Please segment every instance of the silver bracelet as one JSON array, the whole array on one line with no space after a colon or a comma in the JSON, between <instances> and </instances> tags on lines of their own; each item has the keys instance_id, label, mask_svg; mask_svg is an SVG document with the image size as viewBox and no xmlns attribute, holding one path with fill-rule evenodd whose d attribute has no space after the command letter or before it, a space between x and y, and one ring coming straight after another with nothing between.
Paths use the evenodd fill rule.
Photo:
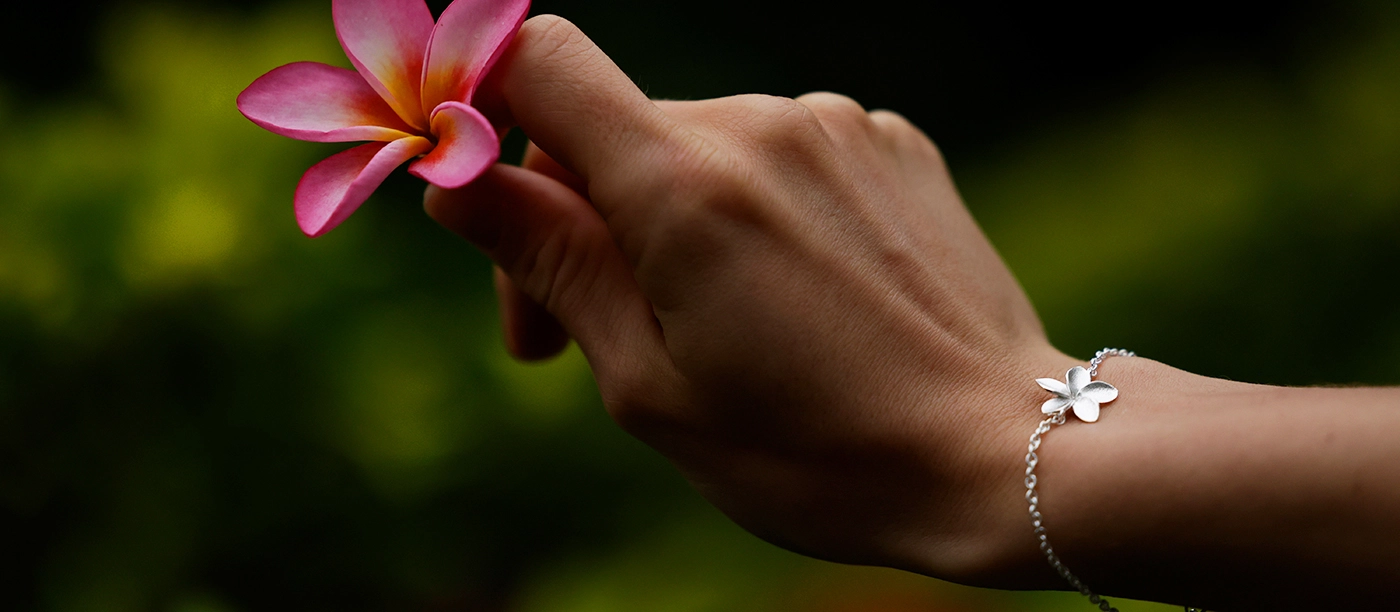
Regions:
<instances>
[{"instance_id":1,"label":"silver bracelet","mask_svg":"<svg viewBox=\"0 0 1400 612\"><path fill-rule=\"evenodd\" d=\"M1029 505L1029 514L1042 552L1053 569L1075 589L1104 612L1119 612L1107 600L1095 593L1073 573L1068 568L1056 554L1047 537L1042 515L1038 508L1037 478L1035 471L1039 459L1037 453L1044 435L1054 426L1064 424L1070 411L1085 423L1095 423L1099 418L1101 404L1109 403L1118 397L1118 390L1108 383L1094 380L1100 364L1109 356L1135 357L1135 353L1121 349L1106 348L1097 352L1087 368L1076 366L1067 371L1065 383L1052 378L1036 378L1036 384L1055 395L1041 405L1041 412L1047 416L1038 425L1029 439L1024 484L1026 488L1025 498ZM1200 608L1185 607L1186 612L1206 612Z\"/></svg>"}]
</instances>

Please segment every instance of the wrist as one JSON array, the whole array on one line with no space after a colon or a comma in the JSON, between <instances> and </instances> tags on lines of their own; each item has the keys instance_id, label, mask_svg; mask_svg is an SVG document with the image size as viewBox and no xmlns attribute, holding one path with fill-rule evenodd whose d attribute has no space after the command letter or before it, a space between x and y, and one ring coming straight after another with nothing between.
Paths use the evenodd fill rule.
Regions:
<instances>
[{"instance_id":1,"label":"wrist","mask_svg":"<svg viewBox=\"0 0 1400 612\"><path fill-rule=\"evenodd\" d=\"M967 584L997 588L1055 588L1055 583L1037 580L1038 575L1049 571L1036 546L1026 510L1023 482L1027 438L1042 416L1039 410L1046 393L1035 385L1034 378L1063 375L1069 368L1086 362L1067 355L1046 344L1003 356L974 378L981 380L973 394L967 395L960 413L963 418L952 427L959 450L952 455L965 458L954 474L958 482L932 484L932 488L962 492L951 501L952 508L931 516L955 518L937 520L923 546L911 553L912 558L897 560L896 566L923 574ZM931 446L949 445L947 438L928 441Z\"/></svg>"},{"instance_id":2,"label":"wrist","mask_svg":"<svg viewBox=\"0 0 1400 612\"><path fill-rule=\"evenodd\" d=\"M1236 393L1235 384L1196 376L1146 358L1111 358L1101 365L1097 379L1114 385L1119 391L1118 399L1105 406L1098 422L1086 423L1074 418L1044 436L1038 468L1040 508L1051 539L1060 557L1089 584L1111 589L1104 575L1105 568L1126 563L1138 552L1145 535L1173 523L1183 510L1177 497L1189 488L1192 478L1164 477L1162 472L1174 463L1185 430L1181 408L1205 393ZM1044 588L1067 589L1068 585L1046 565L1034 539L1028 535L1021 549L1026 557L1027 579Z\"/></svg>"},{"instance_id":3,"label":"wrist","mask_svg":"<svg viewBox=\"0 0 1400 612\"><path fill-rule=\"evenodd\" d=\"M1126 535L1102 532L1100 509L1111 507L1113 515L1123 513L1120 506L1103 506L1105 496L1121 497L1135 487L1130 475L1150 472L1155 457L1172 451L1157 428L1160 417L1169 413L1182 388L1198 393L1232 393L1251 386L1199 377L1145 358L1112 357L1102 362L1097 379L1111 383L1121 391L1118 400L1103 405L1101 418L1095 423L1085 423L1071 416L1067 424L1046 434L1039 452L1040 506L1052 543L1073 569L1092 559L1109 558ZM1024 481L1027 438L1045 416L1039 409L1048 396L1032 382L1039 377L1062 378L1069 368L1087 363L1049 348L1007 366L997 384L992 421L996 421L975 451L979 493L969 503L968 516L975 516L966 536L977 544L962 549L970 554L957 557L951 567L944 562L918 571L981 586L1020 589L1069 589L1068 584L1051 569L1039 547L1027 511ZM1140 529L1153 518L1137 514L1138 521L1115 521L1115 527L1123 531Z\"/></svg>"}]
</instances>

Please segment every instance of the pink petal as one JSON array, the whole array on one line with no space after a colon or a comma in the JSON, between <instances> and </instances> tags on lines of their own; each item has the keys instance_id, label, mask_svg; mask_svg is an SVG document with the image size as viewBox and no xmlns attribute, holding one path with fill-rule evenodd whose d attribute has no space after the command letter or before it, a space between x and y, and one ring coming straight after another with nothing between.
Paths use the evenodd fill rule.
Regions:
<instances>
[{"instance_id":1,"label":"pink petal","mask_svg":"<svg viewBox=\"0 0 1400 612\"><path fill-rule=\"evenodd\" d=\"M432 16L424 0L333 0L332 9L337 35L348 58L368 83L405 122L426 132L428 124L419 96L426 49L432 36L434 24Z\"/></svg>"},{"instance_id":2,"label":"pink petal","mask_svg":"<svg viewBox=\"0 0 1400 612\"><path fill-rule=\"evenodd\" d=\"M496 132L487 119L474 108L458 102L445 102L433 111L432 118L432 131L438 138L438 143L431 153L410 165L409 172L439 187L456 188L471 182L496 161L500 154L499 140Z\"/></svg>"},{"instance_id":3,"label":"pink petal","mask_svg":"<svg viewBox=\"0 0 1400 612\"><path fill-rule=\"evenodd\" d=\"M369 143L355 147L332 156L315 165L304 174L296 190L294 204L298 224L304 233L312 237L317 237L336 227L360 206L394 169L409 159L432 149L433 145L427 138L412 136L387 143Z\"/></svg>"},{"instance_id":4,"label":"pink petal","mask_svg":"<svg viewBox=\"0 0 1400 612\"><path fill-rule=\"evenodd\" d=\"M252 122L274 133L302 140L322 142L337 142L363 140L390 141L412 135L413 131L356 72L315 62L298 62L279 67L258 78L237 97L237 108Z\"/></svg>"},{"instance_id":5,"label":"pink petal","mask_svg":"<svg viewBox=\"0 0 1400 612\"><path fill-rule=\"evenodd\" d=\"M441 15L433 31L422 78L422 107L425 113L448 101L470 103L472 94L479 81L504 51L525 19L530 4L529 0L455 0Z\"/></svg>"}]
</instances>

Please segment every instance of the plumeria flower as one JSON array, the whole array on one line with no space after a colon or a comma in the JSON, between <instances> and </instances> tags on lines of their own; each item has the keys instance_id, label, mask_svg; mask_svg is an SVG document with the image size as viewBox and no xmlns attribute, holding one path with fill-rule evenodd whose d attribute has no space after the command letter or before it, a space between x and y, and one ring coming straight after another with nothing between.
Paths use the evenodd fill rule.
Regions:
<instances>
[{"instance_id":1,"label":"plumeria flower","mask_svg":"<svg viewBox=\"0 0 1400 612\"><path fill-rule=\"evenodd\" d=\"M333 19L339 40L355 71L314 62L296 62L275 69L254 81L237 99L237 107L249 120L274 133L302 140L321 142L371 141L324 159L304 173L293 198L296 217L301 230L314 238L336 227L358 208L395 168L412 159L408 172L442 188L457 188L474 180L500 157L499 136L489 121L470 104L477 85L512 40L528 12L529 0L455 0L435 22L424 0L332 0Z\"/></svg>"},{"instance_id":2,"label":"plumeria flower","mask_svg":"<svg viewBox=\"0 0 1400 612\"><path fill-rule=\"evenodd\" d=\"M1110 384L1100 381L1092 381L1088 371L1079 365L1068 370L1064 384L1057 379L1041 378L1035 380L1042 388L1056 395L1042 404L1042 412L1046 414L1061 413L1072 406L1074 414L1083 421L1092 423L1098 420L1101 404L1113 401L1118 395L1118 390Z\"/></svg>"}]
</instances>

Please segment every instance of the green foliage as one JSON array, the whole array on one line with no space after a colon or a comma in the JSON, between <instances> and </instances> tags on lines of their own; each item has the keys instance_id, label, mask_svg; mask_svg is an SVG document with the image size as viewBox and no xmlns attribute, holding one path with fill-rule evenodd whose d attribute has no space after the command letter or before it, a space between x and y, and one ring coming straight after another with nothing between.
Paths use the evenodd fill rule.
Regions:
<instances>
[{"instance_id":1,"label":"green foliage","mask_svg":"<svg viewBox=\"0 0 1400 612\"><path fill-rule=\"evenodd\" d=\"M959 174L967 199L1040 310L1052 337L1062 347L1084 355L1104 344L1130 345L1139 353L1206 374L1277 384L1400 383L1400 312L1395 305L1395 270L1400 269L1400 171L1400 13L1391 7L1374 7L1335 44L1310 50L1316 57L1283 79L1240 65L1209 74L1187 74L1157 86L1123 107L1054 126L1014 150Z\"/></svg>"},{"instance_id":2,"label":"green foliage","mask_svg":"<svg viewBox=\"0 0 1400 612\"><path fill-rule=\"evenodd\" d=\"M296 231L289 200L301 171L337 147L295 142L263 132L238 115L232 101L242 87L273 66L301 59L343 64L325 5L277 4L253 17L156 7L118 14L101 46L101 88L43 107L0 97L0 517L15 528L0 555L14 608L54 611L408 609L520 610L524 612L798 610L1078 610L1084 605L1072 595L986 593L878 570L833 567L773 549L738 530L702 502L662 460L608 422L577 349L544 366L515 365L500 348L486 260L421 215L417 181L399 174L339 230L312 242ZM1400 20L1393 9L1373 7L1355 31L1310 50L1310 62L1287 77L1233 65L1160 83L1125 103L1085 110L984 158L952 161L968 201L1035 300L1055 341L1081 355L1108 342L1209 374L1284 383L1400 382L1400 308L1391 297L1400 249ZM1125 612L1168 608L1127 602Z\"/></svg>"}]
</instances>

